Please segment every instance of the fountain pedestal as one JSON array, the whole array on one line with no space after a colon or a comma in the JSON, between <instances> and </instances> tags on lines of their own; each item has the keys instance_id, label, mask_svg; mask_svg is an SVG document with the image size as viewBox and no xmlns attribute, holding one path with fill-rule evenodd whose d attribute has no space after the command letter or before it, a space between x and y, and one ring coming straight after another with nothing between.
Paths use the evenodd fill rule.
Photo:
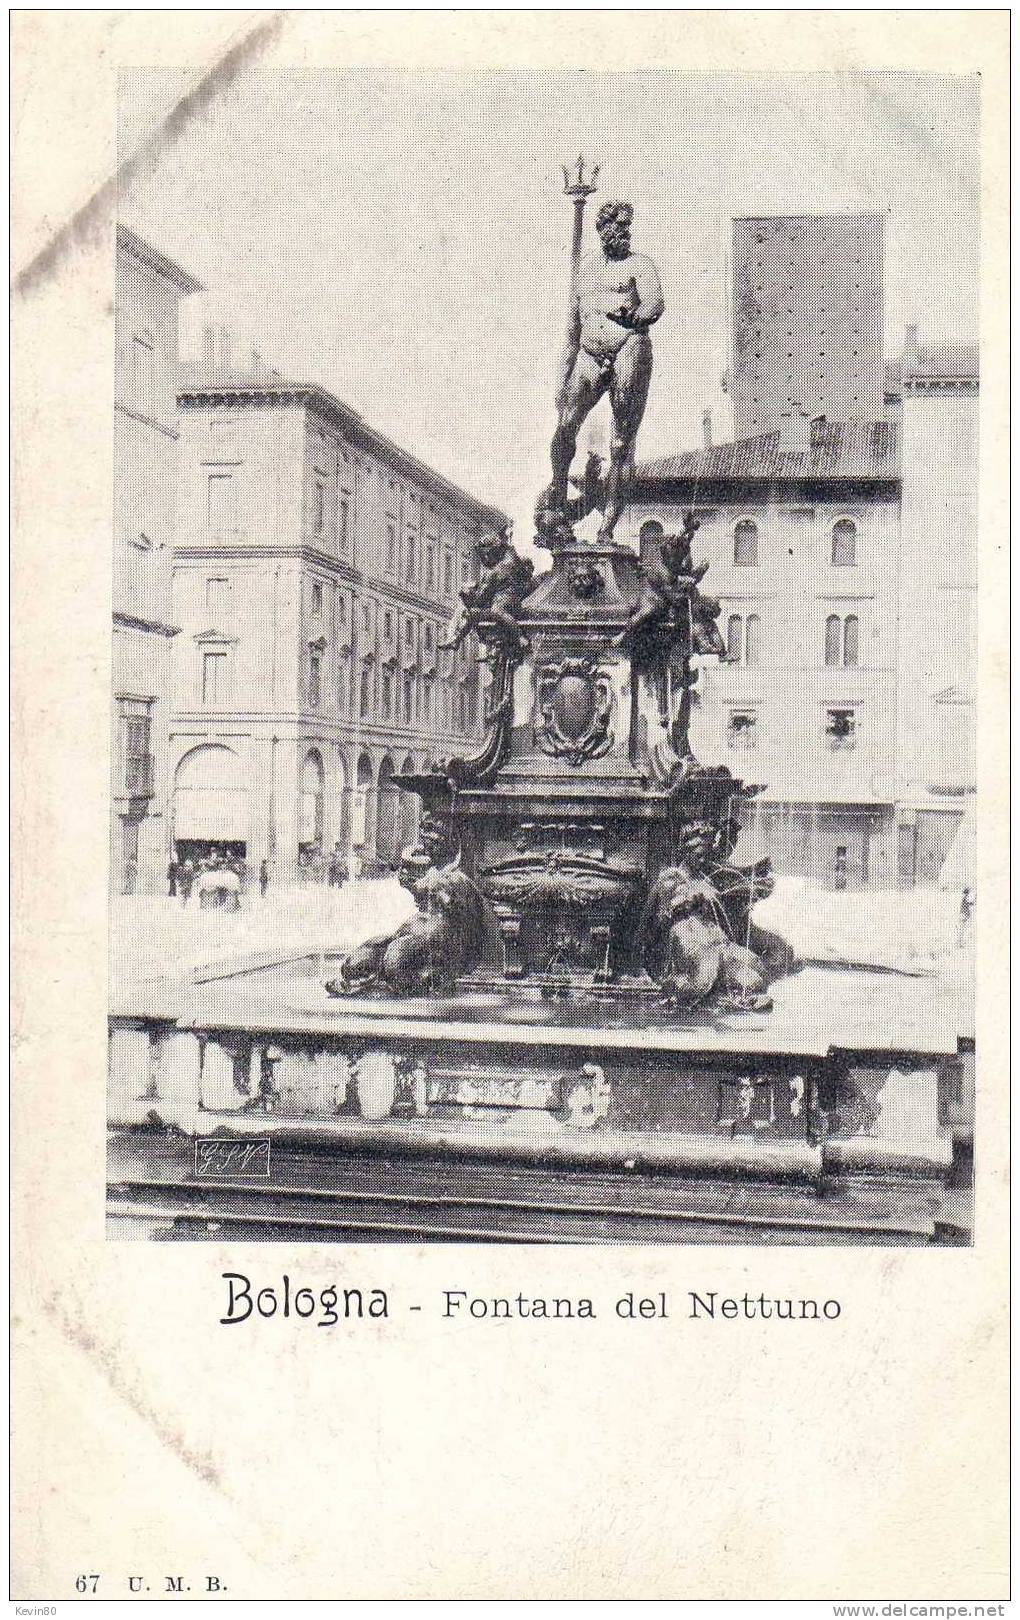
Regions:
<instances>
[{"instance_id":1,"label":"fountain pedestal","mask_svg":"<svg viewBox=\"0 0 1020 1620\"><path fill-rule=\"evenodd\" d=\"M434 845L420 853L434 868L445 862L469 880L496 926L459 982L503 980L556 987L564 993L599 985L692 1001L759 996L771 972L750 950L750 905L770 889L766 866L743 870L727 865L739 830L737 805L755 793L723 767L703 768L692 756L688 739L690 703L700 657L722 651L714 621L719 608L698 589L703 572L690 556L694 525L663 542L663 567L646 571L632 552L616 544L558 546L550 570L514 601L511 615L489 615L485 573L475 593L482 604L470 624L486 647L492 678L487 737L476 757L443 761L433 772L399 779L422 797ZM434 937L420 988L452 984ZM506 540L501 556L488 551L490 576L506 575L513 555ZM380 973L390 989L417 987ZM337 989L367 987L363 970L355 980Z\"/></svg>"},{"instance_id":2,"label":"fountain pedestal","mask_svg":"<svg viewBox=\"0 0 1020 1620\"><path fill-rule=\"evenodd\" d=\"M732 865L739 802L756 791L691 757L686 728L697 659L712 650L713 604L700 594L688 536L669 541L659 580L620 547L561 547L549 572L508 607L491 598L475 623L491 658L490 727L479 753L401 782L423 796L422 841L402 866L419 911L403 928L328 964L310 957L220 968L193 985L136 994L115 1010L111 1052L111 1210L126 1231L149 1223L155 1235L449 1240L883 1242L959 1241L963 1227L946 1213L958 1178L969 1063L959 1010L923 981L795 967L788 950L751 921L752 904L772 886L767 864ZM486 552L503 578L527 579L503 541Z\"/></svg>"}]
</instances>

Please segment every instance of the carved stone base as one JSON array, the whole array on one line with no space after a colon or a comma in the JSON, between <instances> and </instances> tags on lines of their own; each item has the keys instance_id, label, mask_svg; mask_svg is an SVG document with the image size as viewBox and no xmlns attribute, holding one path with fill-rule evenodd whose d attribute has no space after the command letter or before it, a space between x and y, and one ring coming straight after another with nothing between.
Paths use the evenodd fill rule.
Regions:
<instances>
[{"instance_id":1,"label":"carved stone base","mask_svg":"<svg viewBox=\"0 0 1020 1620\"><path fill-rule=\"evenodd\" d=\"M118 1144L112 1201L120 1218L129 1222L131 1206L156 1208L161 1177L174 1183L165 1196L170 1232L194 1235L195 1209L259 1226L256 1237L286 1226L286 1236L320 1238L331 1188L344 1206L336 1230L393 1230L395 1199L420 1236L456 1236L467 1207L474 1209L471 1235L584 1237L582 1226L520 1210L520 1178L537 1177L534 1196L577 1212L591 1176L600 1177L599 1206L616 1212L589 1217L606 1240L928 1242L961 1221L943 1214L953 1166L952 1123L960 1109L961 1066L954 1054L830 1050L769 1035L767 1019L755 1027L682 1030L635 1013L634 1001L615 990L558 1007L522 1001L515 1019L498 1017L497 996L475 979L447 1002L388 1010L378 1002L336 1002L330 1015L267 1031L227 1026L223 1008L239 1003L236 988L207 1025L175 1026L139 1015L115 1021L111 1034L110 1119ZM211 1140L260 1144L264 1195L244 1177L245 1203L231 1205L232 1154L215 1186L198 1166L198 1144ZM317 1210L293 1218L287 1154L296 1154L293 1177L305 1200L320 1186ZM483 1166L498 1178L483 1196L476 1193ZM449 1209L437 1187L451 1186Z\"/></svg>"}]
</instances>

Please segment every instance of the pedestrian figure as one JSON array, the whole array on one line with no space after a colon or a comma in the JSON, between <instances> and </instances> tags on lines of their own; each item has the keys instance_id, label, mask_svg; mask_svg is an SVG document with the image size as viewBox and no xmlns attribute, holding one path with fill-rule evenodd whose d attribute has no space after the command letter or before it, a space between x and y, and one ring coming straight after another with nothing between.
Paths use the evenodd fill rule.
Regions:
<instances>
[{"instance_id":1,"label":"pedestrian figure","mask_svg":"<svg viewBox=\"0 0 1020 1620\"><path fill-rule=\"evenodd\" d=\"M342 888L346 874L345 863L340 844L337 843L329 858L328 869L328 882L330 887Z\"/></svg>"},{"instance_id":2,"label":"pedestrian figure","mask_svg":"<svg viewBox=\"0 0 1020 1620\"><path fill-rule=\"evenodd\" d=\"M262 859L259 868L259 884L261 896L265 898L269 883L269 865L267 859Z\"/></svg>"},{"instance_id":3,"label":"pedestrian figure","mask_svg":"<svg viewBox=\"0 0 1020 1620\"><path fill-rule=\"evenodd\" d=\"M975 902L974 891L968 886L963 889L961 898L957 946L962 950L968 942L970 933L970 924Z\"/></svg>"},{"instance_id":4,"label":"pedestrian figure","mask_svg":"<svg viewBox=\"0 0 1020 1620\"><path fill-rule=\"evenodd\" d=\"M195 867L193 862L189 857L178 865L177 876L177 890L185 907L188 903L195 879Z\"/></svg>"},{"instance_id":5,"label":"pedestrian figure","mask_svg":"<svg viewBox=\"0 0 1020 1620\"><path fill-rule=\"evenodd\" d=\"M168 865L167 874L169 897L176 897L179 868L176 858L172 856Z\"/></svg>"}]
</instances>

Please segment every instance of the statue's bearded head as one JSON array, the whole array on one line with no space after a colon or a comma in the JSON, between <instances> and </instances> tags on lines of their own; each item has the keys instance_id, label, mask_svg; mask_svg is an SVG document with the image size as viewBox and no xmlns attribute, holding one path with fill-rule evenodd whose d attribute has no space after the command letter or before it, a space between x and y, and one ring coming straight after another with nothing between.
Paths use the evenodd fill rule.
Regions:
<instances>
[{"instance_id":1,"label":"statue's bearded head","mask_svg":"<svg viewBox=\"0 0 1020 1620\"><path fill-rule=\"evenodd\" d=\"M618 201L608 201L600 208L595 225L607 259L625 259L630 251L630 233L633 216L633 207L629 203Z\"/></svg>"}]
</instances>

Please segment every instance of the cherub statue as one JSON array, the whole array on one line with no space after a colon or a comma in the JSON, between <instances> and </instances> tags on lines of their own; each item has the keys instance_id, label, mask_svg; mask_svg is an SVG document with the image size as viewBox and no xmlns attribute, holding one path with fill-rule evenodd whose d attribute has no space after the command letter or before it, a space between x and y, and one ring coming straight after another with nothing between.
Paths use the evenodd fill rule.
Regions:
<instances>
[{"instance_id":1,"label":"cherub statue","mask_svg":"<svg viewBox=\"0 0 1020 1620\"><path fill-rule=\"evenodd\" d=\"M482 536L476 543L474 549L480 570L477 582L460 591L461 611L449 637L439 642L440 649L456 651L472 631L480 631L481 639L498 642L518 654L525 644L518 621L521 604L532 586L534 570L532 563L518 555L512 548L509 528L498 533Z\"/></svg>"},{"instance_id":2,"label":"cherub statue","mask_svg":"<svg viewBox=\"0 0 1020 1620\"><path fill-rule=\"evenodd\" d=\"M700 525L691 513L684 517L681 534L664 536L660 544L661 566L646 566L643 570L642 594L632 609L628 625L618 638L618 642L639 637L652 630L676 628L690 633L691 653L724 656L726 649L716 623L721 610L718 600L702 594L699 585L709 566L707 561L694 565L692 557L692 540Z\"/></svg>"}]
</instances>

